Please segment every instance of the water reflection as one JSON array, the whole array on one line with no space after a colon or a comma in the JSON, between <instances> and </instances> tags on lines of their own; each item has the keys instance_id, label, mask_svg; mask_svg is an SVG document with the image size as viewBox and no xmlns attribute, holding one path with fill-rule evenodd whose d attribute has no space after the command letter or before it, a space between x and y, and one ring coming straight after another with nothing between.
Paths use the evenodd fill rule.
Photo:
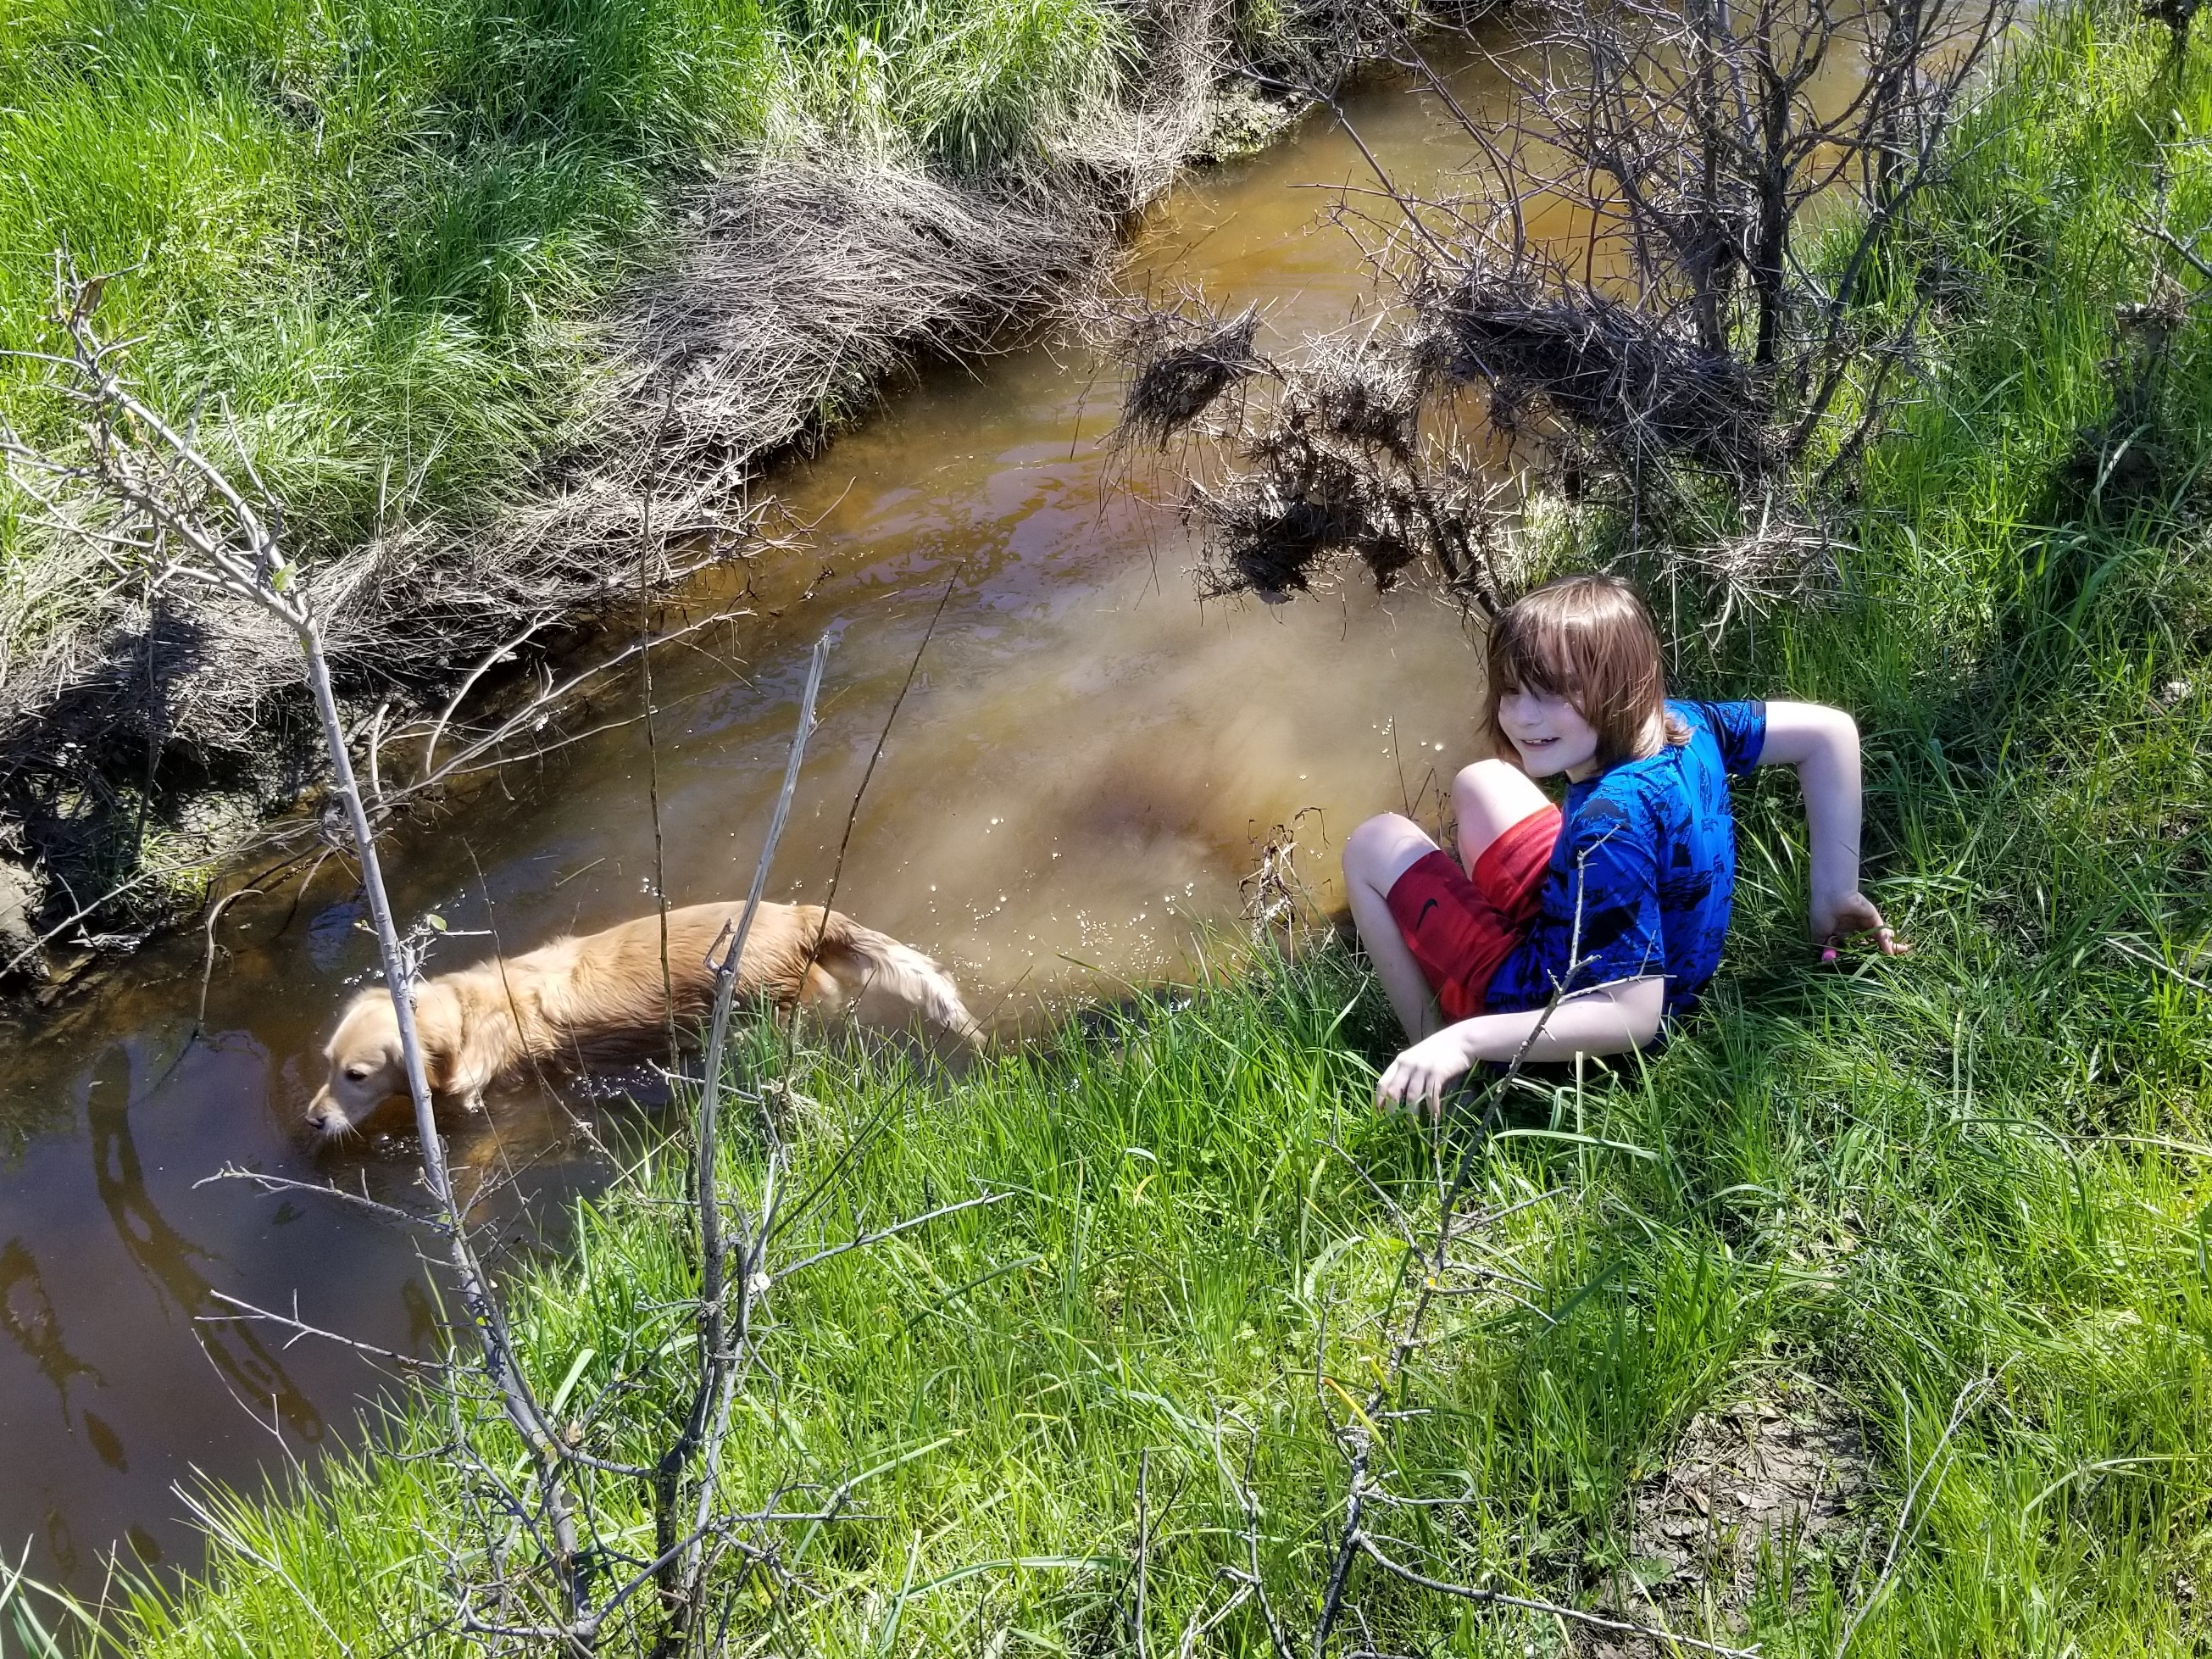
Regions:
<instances>
[{"instance_id":1,"label":"water reflection","mask_svg":"<svg viewBox=\"0 0 2212 1659\"><path fill-rule=\"evenodd\" d=\"M166 1220L149 1196L131 1124L131 1073L129 1054L118 1044L102 1054L88 1086L87 1113L95 1190L131 1261L176 1310L192 1323L198 1341L225 1382L245 1401L270 1412L293 1434L311 1443L320 1439L325 1427L322 1415L294 1382L250 1325L234 1321L236 1310L216 1298L213 1286L193 1264L210 1254L191 1243ZM103 1423L106 1448L94 1442L102 1461L123 1468L120 1443Z\"/></svg>"},{"instance_id":2,"label":"water reflection","mask_svg":"<svg viewBox=\"0 0 2212 1659\"><path fill-rule=\"evenodd\" d=\"M70 1353L64 1343L59 1318L46 1290L34 1255L20 1237L0 1247L0 1326L51 1382L59 1401L64 1422L69 1419L69 1384L78 1376L90 1376L96 1387L103 1381L95 1368Z\"/></svg>"}]
</instances>

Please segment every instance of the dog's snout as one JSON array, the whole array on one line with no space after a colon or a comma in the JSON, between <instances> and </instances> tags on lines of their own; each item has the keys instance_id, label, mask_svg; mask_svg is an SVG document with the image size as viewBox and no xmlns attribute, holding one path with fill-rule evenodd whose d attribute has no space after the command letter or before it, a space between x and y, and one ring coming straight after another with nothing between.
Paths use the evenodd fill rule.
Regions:
<instances>
[{"instance_id":1,"label":"dog's snout","mask_svg":"<svg viewBox=\"0 0 2212 1659\"><path fill-rule=\"evenodd\" d=\"M325 1136L334 1136L346 1133L351 1127L349 1119L325 1087L319 1091L311 1101L306 1116L309 1125Z\"/></svg>"}]
</instances>

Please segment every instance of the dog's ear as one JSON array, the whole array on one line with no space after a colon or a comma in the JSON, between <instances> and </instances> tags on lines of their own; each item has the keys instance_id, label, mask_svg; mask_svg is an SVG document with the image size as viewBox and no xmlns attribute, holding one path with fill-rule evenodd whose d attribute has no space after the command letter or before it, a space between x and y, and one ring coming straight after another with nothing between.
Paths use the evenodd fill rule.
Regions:
<instances>
[{"instance_id":1,"label":"dog's ear","mask_svg":"<svg viewBox=\"0 0 2212 1659\"><path fill-rule=\"evenodd\" d=\"M463 1024L459 1000L451 988L433 981L417 987L414 996L413 1011L428 1081L433 1091L447 1092L451 1090L455 1063L462 1045Z\"/></svg>"}]
</instances>

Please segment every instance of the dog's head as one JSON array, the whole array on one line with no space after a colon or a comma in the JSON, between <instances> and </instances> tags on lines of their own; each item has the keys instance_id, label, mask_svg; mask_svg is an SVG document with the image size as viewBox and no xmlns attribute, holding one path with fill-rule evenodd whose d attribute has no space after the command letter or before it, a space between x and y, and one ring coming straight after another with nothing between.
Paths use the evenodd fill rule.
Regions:
<instances>
[{"instance_id":1,"label":"dog's head","mask_svg":"<svg viewBox=\"0 0 2212 1659\"><path fill-rule=\"evenodd\" d=\"M325 1049L327 1079L309 1103L307 1122L326 1139L334 1139L358 1129L388 1102L409 1093L398 1024L389 991L379 986L360 993L348 1006ZM443 1031L443 1004L451 998L434 985L418 986L414 1002L417 1034L431 1087L439 1088L451 1046Z\"/></svg>"}]
</instances>

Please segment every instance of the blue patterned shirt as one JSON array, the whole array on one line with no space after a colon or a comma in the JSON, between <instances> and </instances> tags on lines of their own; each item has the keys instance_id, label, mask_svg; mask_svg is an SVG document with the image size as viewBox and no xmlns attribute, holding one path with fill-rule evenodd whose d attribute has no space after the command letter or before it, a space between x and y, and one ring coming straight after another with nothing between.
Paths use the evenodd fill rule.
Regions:
<instances>
[{"instance_id":1,"label":"blue patterned shirt","mask_svg":"<svg viewBox=\"0 0 2212 1659\"><path fill-rule=\"evenodd\" d=\"M1690 728L1690 740L1644 758L1624 762L1567 789L1561 832L1551 854L1536 921L1490 981L1485 1006L1491 1013L1542 1007L1562 984L1569 993L1659 973L1665 975L1665 1017L1687 1012L1719 965L1737 872L1735 837L1728 780L1757 766L1766 735L1765 704L1753 701L1729 702L1668 702L1668 709Z\"/></svg>"}]
</instances>

